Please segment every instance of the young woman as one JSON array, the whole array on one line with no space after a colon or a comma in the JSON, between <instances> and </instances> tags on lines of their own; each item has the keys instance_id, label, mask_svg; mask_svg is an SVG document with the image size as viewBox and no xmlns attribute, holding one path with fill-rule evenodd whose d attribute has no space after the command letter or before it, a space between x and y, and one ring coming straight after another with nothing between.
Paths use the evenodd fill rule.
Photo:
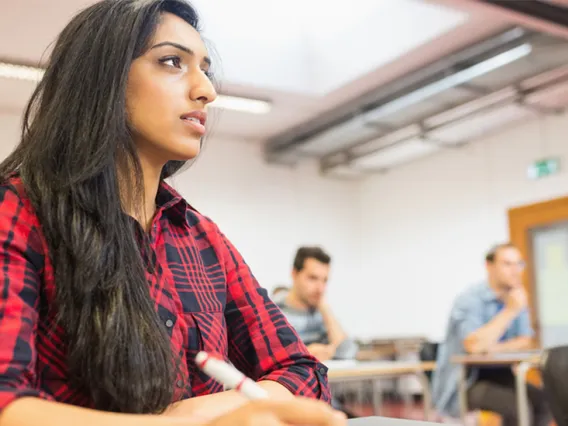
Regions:
<instances>
[{"instance_id":1,"label":"young woman","mask_svg":"<svg viewBox=\"0 0 568 426\"><path fill-rule=\"evenodd\" d=\"M21 144L0 166L0 426L129 425L208 424L220 426L260 421L263 425L303 423L329 425L344 421L325 404L308 399L330 400L325 368L310 356L286 320L257 283L240 255L214 223L195 210L163 180L198 155L205 131L206 107L217 96L210 77L211 62L199 33L197 14L184 0L104 0L83 11L68 24L57 40L44 76L33 95L25 115ZM222 392L222 386L198 371L193 359L200 350L219 353L265 388L276 402L249 404L235 391Z\"/></svg>"}]
</instances>

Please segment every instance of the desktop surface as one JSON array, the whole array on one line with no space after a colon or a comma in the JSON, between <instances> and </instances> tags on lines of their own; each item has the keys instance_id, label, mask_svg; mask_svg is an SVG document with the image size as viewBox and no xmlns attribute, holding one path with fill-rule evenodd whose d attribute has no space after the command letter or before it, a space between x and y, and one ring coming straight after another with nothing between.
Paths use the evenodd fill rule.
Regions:
<instances>
[{"instance_id":1,"label":"desktop surface","mask_svg":"<svg viewBox=\"0 0 568 426\"><path fill-rule=\"evenodd\" d=\"M513 364L525 361L537 361L542 351L538 350L532 350L534 351L510 352L490 354L470 355L458 355L452 356L451 360L453 363L462 364L475 365L492 364L496 365L501 364Z\"/></svg>"},{"instance_id":2,"label":"desktop surface","mask_svg":"<svg viewBox=\"0 0 568 426\"><path fill-rule=\"evenodd\" d=\"M367 417L363 418L360 418L348 420L348 425L351 426L439 426L438 423L429 422L395 418L381 417Z\"/></svg>"}]
</instances>

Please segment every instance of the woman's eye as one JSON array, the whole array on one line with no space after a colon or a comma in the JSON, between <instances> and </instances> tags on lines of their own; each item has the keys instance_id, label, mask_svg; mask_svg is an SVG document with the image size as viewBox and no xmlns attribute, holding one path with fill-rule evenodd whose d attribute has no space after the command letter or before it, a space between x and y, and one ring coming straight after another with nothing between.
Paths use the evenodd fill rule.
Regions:
<instances>
[{"instance_id":1,"label":"woman's eye","mask_svg":"<svg viewBox=\"0 0 568 426\"><path fill-rule=\"evenodd\" d=\"M178 57L168 57L160 60L161 63L168 66L177 68L181 68L181 59Z\"/></svg>"}]
</instances>

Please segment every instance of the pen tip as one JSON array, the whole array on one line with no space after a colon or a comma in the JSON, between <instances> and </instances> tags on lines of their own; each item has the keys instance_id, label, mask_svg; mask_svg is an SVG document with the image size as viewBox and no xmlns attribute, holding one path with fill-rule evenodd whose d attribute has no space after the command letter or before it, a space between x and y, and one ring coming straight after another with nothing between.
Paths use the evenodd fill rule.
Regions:
<instances>
[{"instance_id":1,"label":"pen tip","mask_svg":"<svg viewBox=\"0 0 568 426\"><path fill-rule=\"evenodd\" d=\"M203 367L207 361L208 357L207 353L206 353L202 351L198 353L195 358L196 363L200 368L204 368Z\"/></svg>"}]
</instances>

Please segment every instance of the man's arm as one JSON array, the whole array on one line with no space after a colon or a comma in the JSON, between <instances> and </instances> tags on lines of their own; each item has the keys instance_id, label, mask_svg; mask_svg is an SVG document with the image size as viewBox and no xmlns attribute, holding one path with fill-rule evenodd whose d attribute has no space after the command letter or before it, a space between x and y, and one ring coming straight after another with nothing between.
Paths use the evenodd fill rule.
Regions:
<instances>
[{"instance_id":1,"label":"man's arm","mask_svg":"<svg viewBox=\"0 0 568 426\"><path fill-rule=\"evenodd\" d=\"M468 334L463 341L464 348L468 353L477 354L488 352L490 349L495 347L500 339L517 315L517 313L511 309L505 308L490 321L484 325Z\"/></svg>"},{"instance_id":2,"label":"man's arm","mask_svg":"<svg viewBox=\"0 0 568 426\"><path fill-rule=\"evenodd\" d=\"M515 319L525 308L527 303L525 289L519 288L510 291L507 297L505 306L501 312L497 314L494 318L484 325L471 331L465 335L463 342L464 349L469 353L475 354L484 353L495 349L499 343L500 339ZM510 343L511 348L524 342Z\"/></svg>"},{"instance_id":3,"label":"man's arm","mask_svg":"<svg viewBox=\"0 0 568 426\"><path fill-rule=\"evenodd\" d=\"M341 343L348 337L337 320L333 314L329 306L326 302L322 302L319 307L319 311L322 316L323 321L327 331L329 344L334 352Z\"/></svg>"},{"instance_id":4,"label":"man's arm","mask_svg":"<svg viewBox=\"0 0 568 426\"><path fill-rule=\"evenodd\" d=\"M499 353L512 352L519 351L530 350L535 348L534 339L529 336L522 336L514 338L496 344L490 348L490 352Z\"/></svg>"},{"instance_id":5,"label":"man's arm","mask_svg":"<svg viewBox=\"0 0 568 426\"><path fill-rule=\"evenodd\" d=\"M534 339L534 331L532 327L528 310L525 308L520 314L514 325L514 335L517 336L504 342L500 342L491 348L491 352L506 352L530 350L536 348L536 343Z\"/></svg>"}]
</instances>

